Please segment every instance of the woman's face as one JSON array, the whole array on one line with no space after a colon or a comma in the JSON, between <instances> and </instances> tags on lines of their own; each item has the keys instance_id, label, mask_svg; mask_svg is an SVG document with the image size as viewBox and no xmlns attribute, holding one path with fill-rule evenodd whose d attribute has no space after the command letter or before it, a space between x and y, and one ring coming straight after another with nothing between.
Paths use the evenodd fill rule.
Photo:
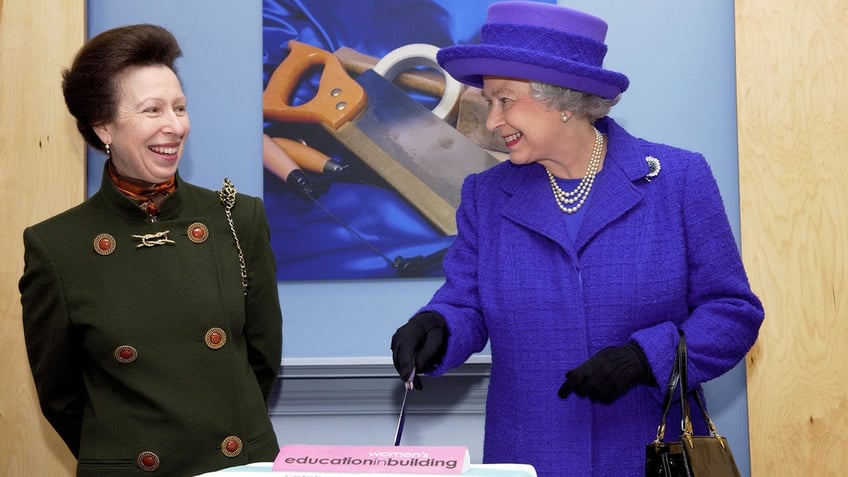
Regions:
<instances>
[{"instance_id":1,"label":"woman's face","mask_svg":"<svg viewBox=\"0 0 848 477\"><path fill-rule=\"evenodd\" d=\"M95 131L103 142L110 145L112 160L118 174L151 183L161 183L171 178L176 172L190 128L189 119L186 108L186 99L176 74L166 65L128 68L118 80L117 112L112 121L95 127Z\"/></svg>"},{"instance_id":2,"label":"woman's face","mask_svg":"<svg viewBox=\"0 0 848 477\"><path fill-rule=\"evenodd\" d=\"M557 147L561 148L563 143L561 139L562 127L561 113L555 109L549 108L530 97L530 82L508 78L485 76L482 93L489 105L486 128L502 136L509 151L510 161L517 164L527 164L555 157Z\"/></svg>"}]
</instances>

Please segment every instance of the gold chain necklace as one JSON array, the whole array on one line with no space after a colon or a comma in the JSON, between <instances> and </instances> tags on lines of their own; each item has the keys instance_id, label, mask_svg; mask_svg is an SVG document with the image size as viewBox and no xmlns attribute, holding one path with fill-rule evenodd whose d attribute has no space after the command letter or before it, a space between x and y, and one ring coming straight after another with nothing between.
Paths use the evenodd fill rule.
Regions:
<instances>
[{"instance_id":1,"label":"gold chain necklace","mask_svg":"<svg viewBox=\"0 0 848 477\"><path fill-rule=\"evenodd\" d=\"M570 214L576 212L584 203L590 192L594 182L595 177L599 169L603 148L603 137L597 129L593 127L596 136L595 142L589 164L585 175L574 190L567 192L563 191L559 186L554 175L546 168L545 169L549 179L555 200L562 211Z\"/></svg>"}]
</instances>

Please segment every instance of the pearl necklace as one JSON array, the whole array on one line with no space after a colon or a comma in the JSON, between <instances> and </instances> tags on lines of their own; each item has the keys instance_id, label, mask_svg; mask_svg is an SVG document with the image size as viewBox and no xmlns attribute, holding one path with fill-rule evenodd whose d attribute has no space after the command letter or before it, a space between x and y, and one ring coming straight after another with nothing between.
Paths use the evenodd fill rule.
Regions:
<instances>
[{"instance_id":1,"label":"pearl necklace","mask_svg":"<svg viewBox=\"0 0 848 477\"><path fill-rule=\"evenodd\" d=\"M554 175L546 168L545 169L549 179L555 200L562 211L569 214L576 212L583 205L591 190L596 175L599 169L603 150L603 137L597 129L593 127L596 137L592 153L586 173L574 190L567 192L563 191L559 186Z\"/></svg>"}]
</instances>

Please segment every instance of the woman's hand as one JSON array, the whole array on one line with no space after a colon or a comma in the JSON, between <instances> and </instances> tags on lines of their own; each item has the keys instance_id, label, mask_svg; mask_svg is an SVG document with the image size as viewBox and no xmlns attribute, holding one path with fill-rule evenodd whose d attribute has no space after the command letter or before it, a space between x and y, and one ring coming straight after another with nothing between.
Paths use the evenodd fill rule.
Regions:
<instances>
[{"instance_id":1,"label":"woman's hand","mask_svg":"<svg viewBox=\"0 0 848 477\"><path fill-rule=\"evenodd\" d=\"M414 389L422 389L422 385L418 374L426 373L432 371L442 360L446 351L448 332L446 321L441 314L434 312L422 312L412 317L406 324L396 330L392 338L391 347L393 354L393 363L402 381L407 382L415 369L416 373L413 379Z\"/></svg>"},{"instance_id":2,"label":"woman's hand","mask_svg":"<svg viewBox=\"0 0 848 477\"><path fill-rule=\"evenodd\" d=\"M636 343L628 343L627 345L604 348L579 366L567 372L565 381L560 388L558 392L559 397L565 399L571 392L597 402L611 403L637 384L651 384L655 382L643 350Z\"/></svg>"}]
</instances>

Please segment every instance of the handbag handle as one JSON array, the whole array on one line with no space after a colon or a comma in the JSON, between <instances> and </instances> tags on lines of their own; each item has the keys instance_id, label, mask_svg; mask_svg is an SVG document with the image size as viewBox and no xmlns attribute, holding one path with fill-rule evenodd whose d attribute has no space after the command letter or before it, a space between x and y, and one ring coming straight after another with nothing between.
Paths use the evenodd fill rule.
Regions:
<instances>
[{"instance_id":1,"label":"handbag handle","mask_svg":"<svg viewBox=\"0 0 848 477\"><path fill-rule=\"evenodd\" d=\"M687 374L688 366L687 352L685 338L681 331L673 368L667 385L663 403L663 411L661 421L657 431L656 444L661 443L664 439L667 416L670 409L675 389L680 384L680 396L682 411L682 437L691 441L693 430L691 420L689 402L687 398L688 392L688 378ZM712 436L720 437L703 401L699 393L696 390L692 391L699 406ZM719 439L723 446L723 440Z\"/></svg>"}]
</instances>

